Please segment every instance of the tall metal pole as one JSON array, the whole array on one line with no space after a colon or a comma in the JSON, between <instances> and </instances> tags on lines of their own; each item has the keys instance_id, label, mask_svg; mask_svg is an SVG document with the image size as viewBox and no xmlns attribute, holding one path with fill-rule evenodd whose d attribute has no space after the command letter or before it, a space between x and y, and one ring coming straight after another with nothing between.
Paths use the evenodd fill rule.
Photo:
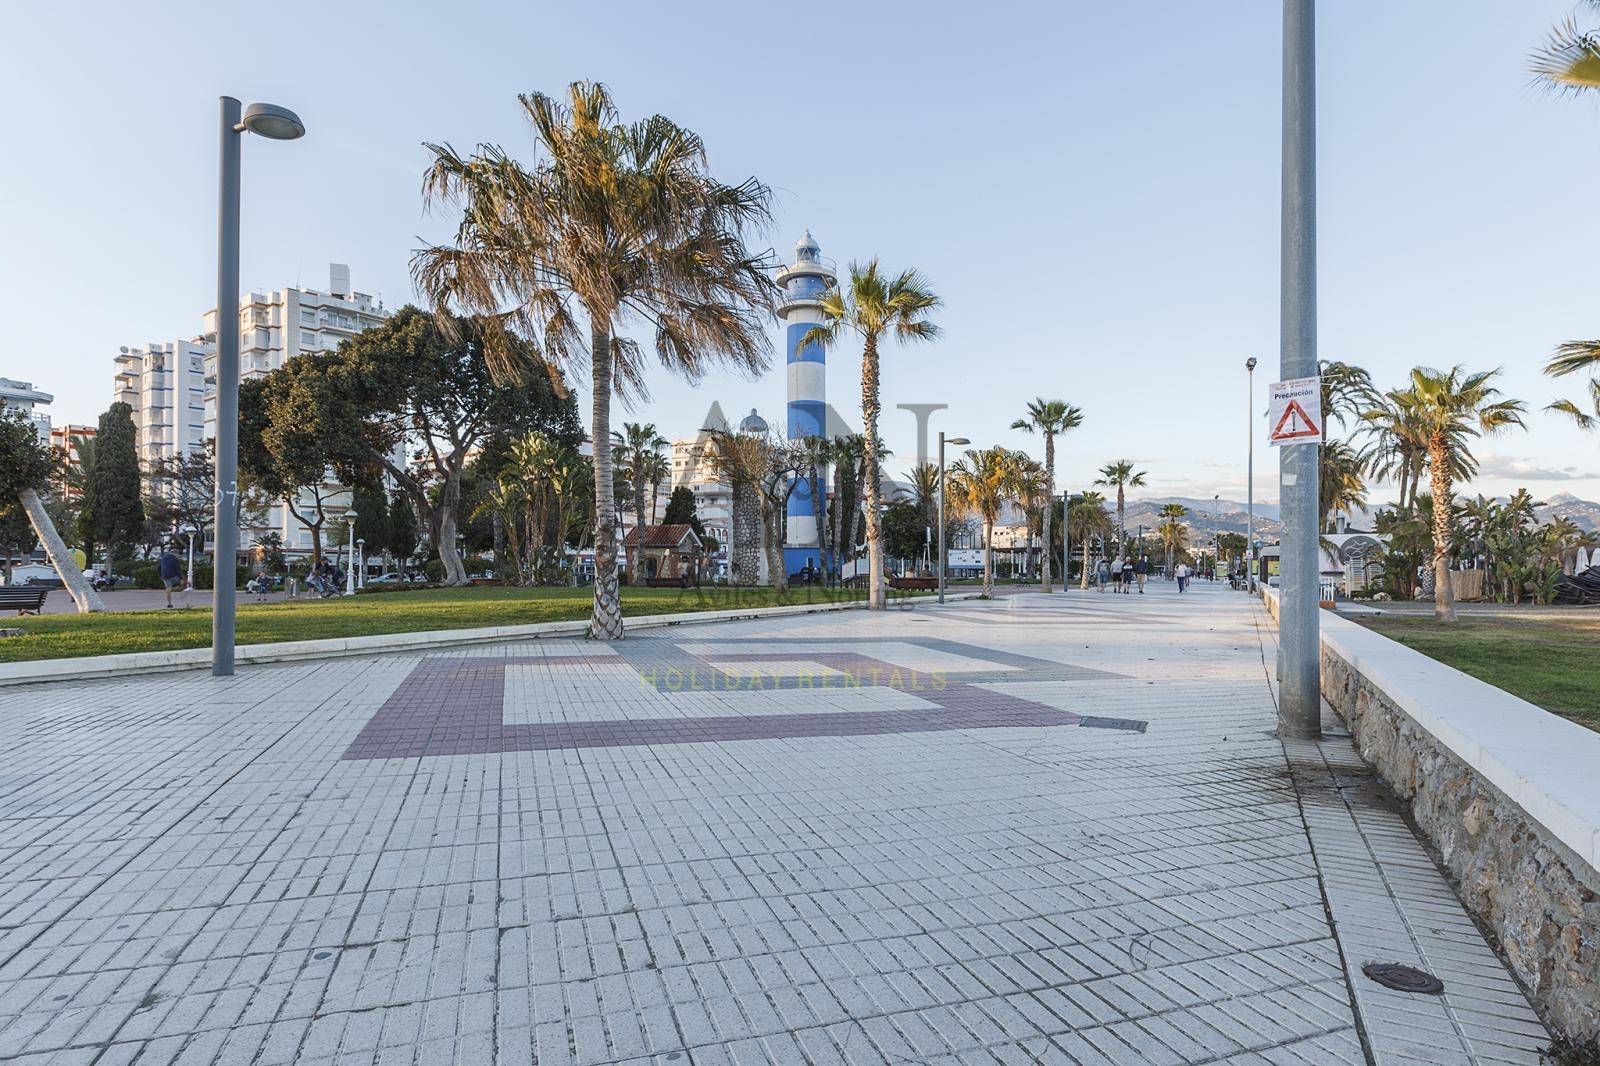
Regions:
<instances>
[{"instance_id":1,"label":"tall metal pole","mask_svg":"<svg viewBox=\"0 0 1600 1066\"><path fill-rule=\"evenodd\" d=\"M938 602L943 605L945 598L946 542L945 440L946 434L940 430L938 444L938 489L939 511L938 548Z\"/></svg>"},{"instance_id":2,"label":"tall metal pole","mask_svg":"<svg viewBox=\"0 0 1600 1066\"><path fill-rule=\"evenodd\" d=\"M231 676L234 672L236 594L235 585L235 563L238 535L236 524L239 362L239 257L241 101L224 95L220 102L220 154L216 320L217 340L215 542L213 576L213 676Z\"/></svg>"},{"instance_id":3,"label":"tall metal pole","mask_svg":"<svg viewBox=\"0 0 1600 1066\"><path fill-rule=\"evenodd\" d=\"M1071 493L1069 489L1062 493L1063 510L1062 523L1063 549L1062 570L1062 587L1064 593L1070 592L1070 566L1072 557L1070 543L1070 505Z\"/></svg>"},{"instance_id":4,"label":"tall metal pole","mask_svg":"<svg viewBox=\"0 0 1600 1066\"><path fill-rule=\"evenodd\" d=\"M1253 450L1254 428L1253 373L1257 361L1253 356L1246 361L1247 375L1247 425L1248 433L1247 456L1247 548L1246 555L1248 572L1246 584L1247 590L1253 593L1256 589L1256 556L1254 544L1253 485Z\"/></svg>"},{"instance_id":5,"label":"tall metal pole","mask_svg":"<svg viewBox=\"0 0 1600 1066\"><path fill-rule=\"evenodd\" d=\"M1284 6L1280 380L1313 377L1318 373L1316 309L1315 0L1285 0ZM1319 456L1317 443L1298 443L1280 447L1280 478L1283 519L1282 573L1280 611L1280 735L1295 738L1320 737L1319 538L1318 534Z\"/></svg>"}]
</instances>

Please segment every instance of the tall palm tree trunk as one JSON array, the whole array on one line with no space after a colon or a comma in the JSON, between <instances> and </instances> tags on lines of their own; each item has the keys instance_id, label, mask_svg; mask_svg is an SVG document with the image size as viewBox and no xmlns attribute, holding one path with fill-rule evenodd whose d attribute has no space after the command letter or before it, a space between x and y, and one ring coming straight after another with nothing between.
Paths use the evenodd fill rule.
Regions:
<instances>
[{"instance_id":1,"label":"tall palm tree trunk","mask_svg":"<svg viewBox=\"0 0 1600 1066\"><path fill-rule=\"evenodd\" d=\"M1125 540L1125 490L1123 485L1119 483L1117 495L1117 553L1120 554Z\"/></svg>"},{"instance_id":2,"label":"tall palm tree trunk","mask_svg":"<svg viewBox=\"0 0 1600 1066\"><path fill-rule=\"evenodd\" d=\"M19 493L19 500L37 537L43 545L50 560L75 603L79 614L106 610L105 606L98 594L89 584L59 535L37 492L28 487Z\"/></svg>"},{"instance_id":3,"label":"tall palm tree trunk","mask_svg":"<svg viewBox=\"0 0 1600 1066\"><path fill-rule=\"evenodd\" d=\"M984 554L983 595L987 597L991 595L993 590L992 536L992 521L986 517L984 521Z\"/></svg>"},{"instance_id":4,"label":"tall palm tree trunk","mask_svg":"<svg viewBox=\"0 0 1600 1066\"><path fill-rule=\"evenodd\" d=\"M787 573L781 545L782 535L782 525L781 512L763 492L761 504L763 537L769 574L769 585L779 597L787 593Z\"/></svg>"},{"instance_id":5,"label":"tall palm tree trunk","mask_svg":"<svg viewBox=\"0 0 1600 1066\"><path fill-rule=\"evenodd\" d=\"M1054 474L1055 459L1054 450L1054 435L1046 431L1045 436L1046 479L1048 488L1043 510L1042 533L1044 548L1041 564L1041 592L1048 594L1053 592L1052 575L1052 556L1053 552L1052 525L1055 481Z\"/></svg>"},{"instance_id":6,"label":"tall palm tree trunk","mask_svg":"<svg viewBox=\"0 0 1600 1066\"><path fill-rule=\"evenodd\" d=\"M621 639L624 633L617 573L617 554L613 468L610 445L611 433L609 419L613 385L613 366L610 332L597 324L591 327L592 399L592 439L594 443L595 552L595 577L591 620L587 635L588 639L607 641ZM592 321L601 321L591 314Z\"/></svg>"},{"instance_id":7,"label":"tall palm tree trunk","mask_svg":"<svg viewBox=\"0 0 1600 1066\"><path fill-rule=\"evenodd\" d=\"M1454 623L1457 619L1448 563L1448 556L1451 527L1451 485L1446 441L1441 438L1435 440L1430 449L1430 470L1432 494L1432 521L1435 618L1440 623Z\"/></svg>"},{"instance_id":8,"label":"tall palm tree trunk","mask_svg":"<svg viewBox=\"0 0 1600 1066\"><path fill-rule=\"evenodd\" d=\"M1091 542L1089 535L1086 531L1082 539L1082 564L1080 580L1080 591L1085 590L1089 587L1089 577Z\"/></svg>"},{"instance_id":9,"label":"tall palm tree trunk","mask_svg":"<svg viewBox=\"0 0 1600 1066\"><path fill-rule=\"evenodd\" d=\"M879 391L879 362L876 337L869 334L864 341L862 367L862 405L864 426L865 482L863 494L869 569L869 610L882 610L886 608L886 595L884 586L882 529L879 502L881 491L877 428L880 410Z\"/></svg>"}]
</instances>

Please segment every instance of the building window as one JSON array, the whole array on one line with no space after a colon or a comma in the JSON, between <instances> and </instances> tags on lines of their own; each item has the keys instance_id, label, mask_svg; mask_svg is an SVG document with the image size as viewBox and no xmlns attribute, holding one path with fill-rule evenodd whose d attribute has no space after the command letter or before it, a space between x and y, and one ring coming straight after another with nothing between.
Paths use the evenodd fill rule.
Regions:
<instances>
[{"instance_id":1,"label":"building window","mask_svg":"<svg viewBox=\"0 0 1600 1066\"><path fill-rule=\"evenodd\" d=\"M314 332L301 331L300 341L302 348L315 348L317 345L317 336Z\"/></svg>"}]
</instances>

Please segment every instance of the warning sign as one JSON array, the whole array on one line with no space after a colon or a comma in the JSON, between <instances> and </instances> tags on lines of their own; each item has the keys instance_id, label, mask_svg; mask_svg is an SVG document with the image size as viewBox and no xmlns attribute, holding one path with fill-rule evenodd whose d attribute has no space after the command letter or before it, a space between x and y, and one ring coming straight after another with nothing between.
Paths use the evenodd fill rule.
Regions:
<instances>
[{"instance_id":1,"label":"warning sign","mask_svg":"<svg viewBox=\"0 0 1600 1066\"><path fill-rule=\"evenodd\" d=\"M1320 443L1322 430L1321 391L1320 377L1309 377L1275 383L1270 386L1269 443L1273 446L1305 442Z\"/></svg>"}]
</instances>

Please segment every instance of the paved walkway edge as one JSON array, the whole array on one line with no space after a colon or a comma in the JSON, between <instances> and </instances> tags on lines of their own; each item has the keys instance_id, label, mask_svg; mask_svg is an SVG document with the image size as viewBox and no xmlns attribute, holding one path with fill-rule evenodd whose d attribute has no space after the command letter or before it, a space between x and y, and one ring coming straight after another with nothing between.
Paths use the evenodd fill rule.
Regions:
<instances>
[{"instance_id":1,"label":"paved walkway edge","mask_svg":"<svg viewBox=\"0 0 1600 1066\"><path fill-rule=\"evenodd\" d=\"M369 635L353 637L237 646L235 656L237 664L263 664L321 658L335 658L531 639L581 637L587 630L588 620ZM0 686L124 676L135 674L199 669L211 665L210 647L39 660L0 664ZM736 621L866 608L862 600L832 604L808 604L626 617L626 630L693 624ZM978 598L982 593L946 593L947 602ZM920 602L937 603L932 597L905 601L904 610Z\"/></svg>"},{"instance_id":2,"label":"paved walkway edge","mask_svg":"<svg viewBox=\"0 0 1600 1066\"><path fill-rule=\"evenodd\" d=\"M1591 861L1596 835L1593 796L1580 797L1576 761L1587 755L1583 780L1590 783L1600 739L1593 733L1375 633L1323 611L1321 644L1322 696L1349 731L1355 752L1406 809L1417 830L1438 852L1440 864L1457 880L1459 900L1493 934L1500 959L1524 988L1550 1029L1590 1049L1600 1043L1600 998L1593 979L1600 965L1600 883ZM1262 596L1269 615L1276 621L1275 589Z\"/></svg>"}]
</instances>

